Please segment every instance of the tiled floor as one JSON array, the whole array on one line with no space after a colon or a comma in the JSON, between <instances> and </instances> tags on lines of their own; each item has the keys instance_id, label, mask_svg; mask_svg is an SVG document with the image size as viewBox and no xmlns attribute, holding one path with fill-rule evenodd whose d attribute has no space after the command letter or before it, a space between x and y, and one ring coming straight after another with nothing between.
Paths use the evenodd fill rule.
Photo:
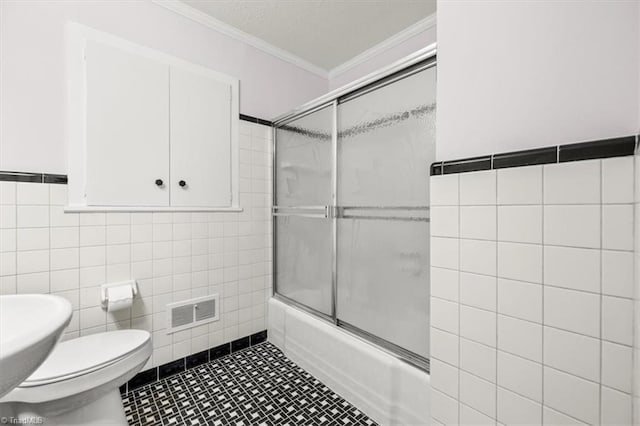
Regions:
<instances>
[{"instance_id":1,"label":"tiled floor","mask_svg":"<svg viewBox=\"0 0 640 426\"><path fill-rule=\"evenodd\" d=\"M129 392L122 397L129 425L328 425L376 425L372 420L304 370L285 357L283 353L270 343L265 342Z\"/></svg>"}]
</instances>

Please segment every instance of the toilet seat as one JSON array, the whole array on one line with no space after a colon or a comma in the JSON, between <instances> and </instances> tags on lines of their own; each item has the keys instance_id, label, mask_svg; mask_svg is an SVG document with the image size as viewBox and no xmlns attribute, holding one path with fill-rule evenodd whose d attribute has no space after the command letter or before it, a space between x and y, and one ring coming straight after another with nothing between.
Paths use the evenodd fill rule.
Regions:
<instances>
[{"instance_id":1,"label":"toilet seat","mask_svg":"<svg viewBox=\"0 0 640 426\"><path fill-rule=\"evenodd\" d=\"M99 333L70 340L60 343L38 369L22 383L18 386L22 388L39 386L71 379L108 366L117 362L143 347L149 340L149 333L141 330L122 330L111 332Z\"/></svg>"},{"instance_id":2,"label":"toilet seat","mask_svg":"<svg viewBox=\"0 0 640 426\"><path fill-rule=\"evenodd\" d=\"M60 343L40 367L25 381L2 398L0 403L10 402L44 404L51 404L65 408L93 400L131 379L146 363L152 352L151 334L143 330L118 330L81 337Z\"/></svg>"}]
</instances>

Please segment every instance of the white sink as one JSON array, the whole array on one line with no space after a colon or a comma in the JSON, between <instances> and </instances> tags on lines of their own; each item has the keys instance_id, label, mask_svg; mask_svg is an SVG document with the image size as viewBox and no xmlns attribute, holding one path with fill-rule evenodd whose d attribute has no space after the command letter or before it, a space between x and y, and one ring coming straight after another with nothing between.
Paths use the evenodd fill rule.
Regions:
<instances>
[{"instance_id":1,"label":"white sink","mask_svg":"<svg viewBox=\"0 0 640 426\"><path fill-rule=\"evenodd\" d=\"M12 295L0 296L0 397L4 396L34 372L47 357L56 344L64 329L68 324L71 318L72 310L71 304L65 299L57 296L32 294L33 295Z\"/></svg>"}]
</instances>

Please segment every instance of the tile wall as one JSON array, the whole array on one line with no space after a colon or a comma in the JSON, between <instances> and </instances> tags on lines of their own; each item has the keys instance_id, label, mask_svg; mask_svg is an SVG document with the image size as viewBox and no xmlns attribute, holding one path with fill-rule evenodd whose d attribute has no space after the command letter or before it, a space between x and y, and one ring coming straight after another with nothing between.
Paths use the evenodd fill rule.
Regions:
<instances>
[{"instance_id":1,"label":"tile wall","mask_svg":"<svg viewBox=\"0 0 640 426\"><path fill-rule=\"evenodd\" d=\"M634 156L622 157L444 175L431 177L432 233L431 363L432 383L432 415L435 424L632 424L632 398L634 278Z\"/></svg>"},{"instance_id":2,"label":"tile wall","mask_svg":"<svg viewBox=\"0 0 640 426\"><path fill-rule=\"evenodd\" d=\"M634 293L635 297L634 304L634 332L633 383L633 424L640 424L640 150L635 154L635 200L634 241L635 245L634 266Z\"/></svg>"},{"instance_id":3,"label":"tile wall","mask_svg":"<svg viewBox=\"0 0 640 426\"><path fill-rule=\"evenodd\" d=\"M267 301L271 294L271 226L270 217L271 195L271 128L240 120L240 213L183 212L81 213L64 213L67 185L32 183L0 182L0 294L49 293L67 298L73 304L73 318L64 335L65 339L109 330L135 328L152 331L154 351L147 367L156 366L266 329ZM165 308L167 303L215 293L221 296L221 317L219 321L169 335L165 331ZM130 309L107 314L100 306L99 285L108 282L114 282L131 278L137 279L140 293Z\"/></svg>"}]
</instances>

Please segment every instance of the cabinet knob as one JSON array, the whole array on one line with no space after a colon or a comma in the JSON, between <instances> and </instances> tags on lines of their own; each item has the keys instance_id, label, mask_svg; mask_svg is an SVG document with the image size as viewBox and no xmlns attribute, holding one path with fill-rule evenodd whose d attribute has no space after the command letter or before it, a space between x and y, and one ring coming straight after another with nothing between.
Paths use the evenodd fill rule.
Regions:
<instances>
[{"instance_id":1,"label":"cabinet knob","mask_svg":"<svg viewBox=\"0 0 640 426\"><path fill-rule=\"evenodd\" d=\"M186 182L184 180L180 180L178 184L179 184L180 187L184 187L186 186Z\"/></svg>"},{"instance_id":2,"label":"cabinet knob","mask_svg":"<svg viewBox=\"0 0 640 426\"><path fill-rule=\"evenodd\" d=\"M155 183L158 187L161 187L163 184L163 180L161 179L157 179L156 178Z\"/></svg>"}]
</instances>

